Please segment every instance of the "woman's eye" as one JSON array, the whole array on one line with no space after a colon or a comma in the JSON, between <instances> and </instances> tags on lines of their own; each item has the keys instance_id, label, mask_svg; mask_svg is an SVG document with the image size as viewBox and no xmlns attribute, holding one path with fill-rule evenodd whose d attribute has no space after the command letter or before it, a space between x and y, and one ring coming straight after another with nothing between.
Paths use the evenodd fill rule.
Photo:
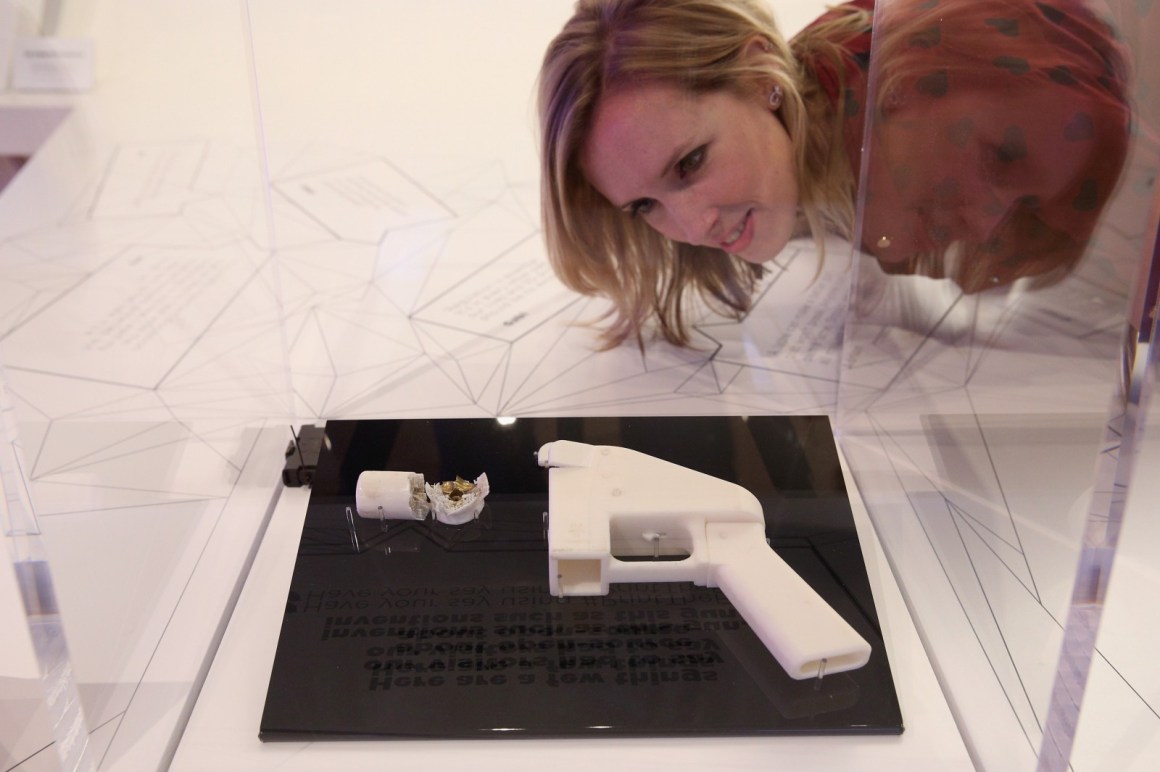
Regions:
<instances>
[{"instance_id":1,"label":"woman's eye","mask_svg":"<svg viewBox=\"0 0 1160 772\"><path fill-rule=\"evenodd\" d=\"M684 179L690 174L697 170L704 162L706 146L702 145L685 156L677 163L676 169L680 179Z\"/></svg>"},{"instance_id":2,"label":"woman's eye","mask_svg":"<svg viewBox=\"0 0 1160 772\"><path fill-rule=\"evenodd\" d=\"M652 211L655 201L647 198L635 201L630 205L629 212L633 217L647 215Z\"/></svg>"}]
</instances>

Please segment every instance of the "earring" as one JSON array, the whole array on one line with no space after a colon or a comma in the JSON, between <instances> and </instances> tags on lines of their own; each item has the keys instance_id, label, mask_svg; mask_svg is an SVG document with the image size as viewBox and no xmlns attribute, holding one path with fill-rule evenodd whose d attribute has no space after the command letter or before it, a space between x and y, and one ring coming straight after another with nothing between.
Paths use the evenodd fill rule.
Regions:
<instances>
[{"instance_id":1,"label":"earring","mask_svg":"<svg viewBox=\"0 0 1160 772\"><path fill-rule=\"evenodd\" d=\"M769 94L768 101L769 107L771 111L776 111L780 108L783 98L783 91L781 85L774 85Z\"/></svg>"}]
</instances>

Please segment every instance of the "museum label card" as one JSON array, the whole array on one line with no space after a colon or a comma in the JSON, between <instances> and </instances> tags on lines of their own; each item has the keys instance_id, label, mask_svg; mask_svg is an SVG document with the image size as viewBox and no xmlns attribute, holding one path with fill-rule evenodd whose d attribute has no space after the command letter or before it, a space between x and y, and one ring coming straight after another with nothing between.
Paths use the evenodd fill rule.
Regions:
<instances>
[{"instance_id":1,"label":"museum label card","mask_svg":"<svg viewBox=\"0 0 1160 772\"><path fill-rule=\"evenodd\" d=\"M82 92L90 90L94 84L94 40L85 38L34 37L15 40L12 68L12 89L19 91L41 91Z\"/></svg>"}]
</instances>

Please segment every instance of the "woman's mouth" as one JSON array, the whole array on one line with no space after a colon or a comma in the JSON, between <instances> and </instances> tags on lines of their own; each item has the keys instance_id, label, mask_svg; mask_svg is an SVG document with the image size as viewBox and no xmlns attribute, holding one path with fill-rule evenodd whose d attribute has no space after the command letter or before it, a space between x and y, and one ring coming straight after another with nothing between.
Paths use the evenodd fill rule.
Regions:
<instances>
[{"instance_id":1,"label":"woman's mouth","mask_svg":"<svg viewBox=\"0 0 1160 772\"><path fill-rule=\"evenodd\" d=\"M752 230L749 226L751 221L752 210L748 210L742 219L721 244L722 249L728 252L734 253L741 251L748 243L752 236Z\"/></svg>"}]
</instances>

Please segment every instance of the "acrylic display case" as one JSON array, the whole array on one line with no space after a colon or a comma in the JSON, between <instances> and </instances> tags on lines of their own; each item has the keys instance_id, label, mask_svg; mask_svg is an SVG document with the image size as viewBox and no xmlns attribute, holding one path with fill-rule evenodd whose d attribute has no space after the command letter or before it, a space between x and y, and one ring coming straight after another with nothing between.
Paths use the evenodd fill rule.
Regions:
<instances>
[{"instance_id":1,"label":"acrylic display case","mask_svg":"<svg viewBox=\"0 0 1160 772\"><path fill-rule=\"evenodd\" d=\"M1131 59L1133 127L1127 166L1080 265L1050 287L1018 282L965 295L954 281L883 269L872 253L878 232L827 241L824 261L810 237L795 239L767 268L750 311L739 321L694 307L690 348L654 341L599 350L592 326L608 305L565 289L551 272L542 239L534 87L543 49L571 12L573 1L223 0L197 4L104 0L62 6L59 34L96 39L99 81L0 197L0 362L4 367L6 556L19 580L0 584L8 672L0 673L0 757L3 769L138 768L361 769L469 764L482 769L524 768L565 753L571 764L759 768L879 768L1084 769L1154 767L1160 757L1159 687L1147 660L1160 634L1150 620L1155 586L1157 420L1148 400L1158 365L1154 348L1157 127L1156 11L1125 0L1101 2ZM900 737L719 737L530 739L487 742L262 742L257 738L310 491L279 483L291 428L333 420L550 418L555 417L773 416L799 427L823 415L834 425L849 499L906 729ZM792 35L824 10L824 3L770 0L781 29ZM873 121L864 146L869 164L890 154ZM905 4L880 0L879 15Z\"/></svg>"},{"instance_id":2,"label":"acrylic display case","mask_svg":"<svg viewBox=\"0 0 1160 772\"><path fill-rule=\"evenodd\" d=\"M789 416L789 426L832 413L836 405L844 308L852 274L840 259L822 264L813 243L800 238L767 272L753 311L740 321L697 308L692 347L629 344L601 352L591 326L608 308L603 300L579 297L559 285L547 261L540 228L534 85L545 43L566 19L572 3L414 5L356 1L338 10L310 0L293 3L260 1L247 4L271 216L286 319L290 374L300 414L320 420L515 418L515 429L549 425L556 416ZM179 768L244 759L246 763L318 765L338 751L351 763L371 765L382 745L350 747L346 735L467 737L483 731L466 695L453 697L455 720L360 721L345 709L296 712L286 703L296 679L309 691L350 664L315 670L322 657L293 650L293 630L311 629L298 601L287 607L242 605L210 676L175 762ZM542 739L472 749L472 763L488 768L529 762L551 735L562 736L579 763L603 764L619 754L613 735L665 735L707 765L721 736L702 744L674 734L718 734L733 740L770 731L817 734L806 720L786 724L770 715L738 722L737 711L722 709L722 720L702 723L621 721L626 716L668 712L650 702L666 696L616 688L595 702L629 701L605 721L594 721L590 709L560 716L545 707L540 721L515 722L510 709L493 711L508 733ZM883 760L931 752L953 766L966 760L943 705L906 722L918 729L900 753L879 737L848 743L836 759L869 752ZM339 499L332 489L285 543L278 571L297 597L305 586L351 587L358 577L318 578L313 550L322 514ZM926 658L919 657L903 673L905 694L940 701ZM450 746L417 748L389 745L403 763L458 763L462 753ZM812 763L828 737L795 738L785 764ZM211 709L243 678L249 683L244 709ZM282 742L256 746L257 717L265 708L265 740L314 739L303 752ZM240 721L255 733L212 749L213 738ZM887 602L885 614L906 630L893 638L915 643L900 607ZM246 671L252 662L273 663L273 680ZM425 717L431 696L416 690L413 709ZM644 744L628 760L648 766L652 745ZM381 555L386 582L397 559ZM388 716L408 708L382 702ZM350 689L350 679L338 676L335 690ZM544 697L530 690L524 697L540 706ZM708 441L693 431L689 444ZM884 695L863 695L863 706Z\"/></svg>"}]
</instances>

